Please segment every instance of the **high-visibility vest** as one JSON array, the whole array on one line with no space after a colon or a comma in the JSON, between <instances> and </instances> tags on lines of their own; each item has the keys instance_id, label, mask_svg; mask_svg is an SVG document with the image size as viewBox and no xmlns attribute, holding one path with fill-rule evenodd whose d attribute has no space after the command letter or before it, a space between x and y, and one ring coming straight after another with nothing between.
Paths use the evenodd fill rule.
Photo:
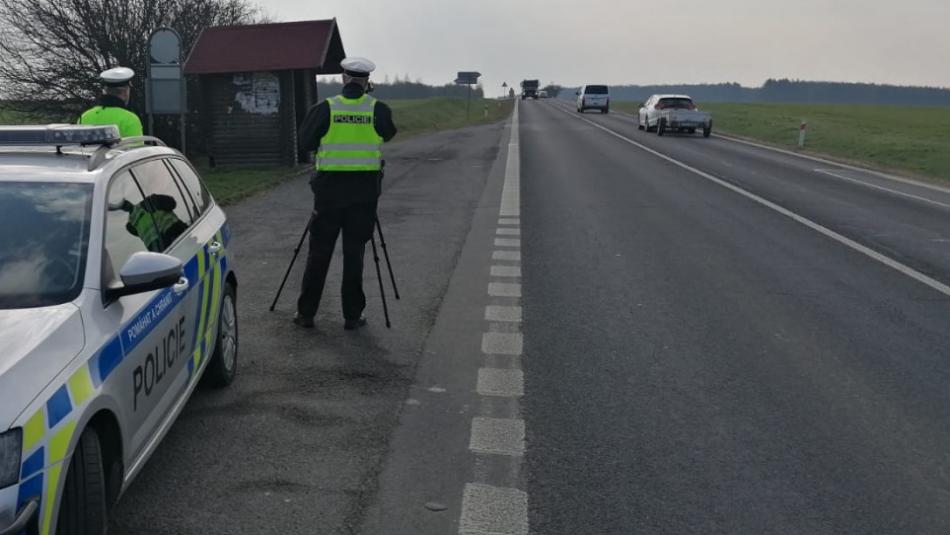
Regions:
<instances>
[{"instance_id":1,"label":"high-visibility vest","mask_svg":"<svg viewBox=\"0 0 950 535\"><path fill-rule=\"evenodd\" d=\"M330 110L330 126L328 132L321 140L316 156L316 170L321 171L380 171L382 167L382 148L383 140L376 131L374 122L376 99L365 94L357 99L348 99L342 96L338 96L328 99Z\"/></svg>"},{"instance_id":2,"label":"high-visibility vest","mask_svg":"<svg viewBox=\"0 0 950 535\"><path fill-rule=\"evenodd\" d=\"M124 138L129 137L137 137L143 135L143 127L140 119L136 114L122 107L106 106L96 106L84 112L77 123L81 125L114 125L118 127L120 132L120 136Z\"/></svg>"},{"instance_id":3,"label":"high-visibility vest","mask_svg":"<svg viewBox=\"0 0 950 535\"><path fill-rule=\"evenodd\" d=\"M158 210L153 212L149 211L140 204L135 206L129 216L129 220L128 224L134 229L136 234L143 242L149 251L157 252L162 251L162 238L169 229L180 222L177 216L171 212Z\"/></svg>"}]
</instances>

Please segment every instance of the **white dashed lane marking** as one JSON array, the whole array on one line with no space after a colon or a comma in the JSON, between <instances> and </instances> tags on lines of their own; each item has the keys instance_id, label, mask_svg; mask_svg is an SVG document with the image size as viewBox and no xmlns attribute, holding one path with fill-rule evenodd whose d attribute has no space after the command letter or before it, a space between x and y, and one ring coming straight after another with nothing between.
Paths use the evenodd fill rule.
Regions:
<instances>
[{"instance_id":1,"label":"white dashed lane marking","mask_svg":"<svg viewBox=\"0 0 950 535\"><path fill-rule=\"evenodd\" d=\"M521 239L497 238L495 240L495 246L500 247L512 247L521 248Z\"/></svg>"},{"instance_id":2,"label":"white dashed lane marking","mask_svg":"<svg viewBox=\"0 0 950 535\"><path fill-rule=\"evenodd\" d=\"M476 388L483 401L480 415L472 419L469 449L480 456L474 475L475 482L465 486L458 533L466 535L528 535L527 492L511 487L518 481L525 449L525 421L516 417L521 412L518 401L524 394L524 372L517 368L523 351L523 337L520 332L524 314L519 301L522 295L521 268L519 109L516 101L511 126L512 130L497 228L495 234L492 259L500 263L491 266L488 288L489 303L485 308L485 320L490 323L482 339L482 351L487 365L479 370ZM490 478L477 467L498 462L502 459L508 476ZM510 416L505 418L491 417L501 415ZM514 357L510 359L498 359L506 356ZM501 483L496 487L487 483Z\"/></svg>"},{"instance_id":3,"label":"white dashed lane marking","mask_svg":"<svg viewBox=\"0 0 950 535\"><path fill-rule=\"evenodd\" d=\"M520 356L523 351L523 338L521 333L507 333L489 332L483 334L482 346L482 350L485 354L494 355L513 355Z\"/></svg>"},{"instance_id":4,"label":"white dashed lane marking","mask_svg":"<svg viewBox=\"0 0 950 535\"><path fill-rule=\"evenodd\" d=\"M528 535L527 509L528 494L518 489L496 487L479 484L467 484L464 491L459 535Z\"/></svg>"},{"instance_id":5,"label":"white dashed lane marking","mask_svg":"<svg viewBox=\"0 0 950 535\"><path fill-rule=\"evenodd\" d=\"M522 308L519 306L509 306L491 305L486 307L485 318L487 321L496 322L513 322L520 323L523 317Z\"/></svg>"},{"instance_id":6,"label":"white dashed lane marking","mask_svg":"<svg viewBox=\"0 0 950 535\"><path fill-rule=\"evenodd\" d=\"M521 261L521 251L499 250L493 252L493 260L506 261Z\"/></svg>"},{"instance_id":7,"label":"white dashed lane marking","mask_svg":"<svg viewBox=\"0 0 950 535\"><path fill-rule=\"evenodd\" d=\"M524 452L525 429L524 420L518 419L475 417L472 422L470 445L470 449L477 453L513 456L521 456Z\"/></svg>"},{"instance_id":8,"label":"white dashed lane marking","mask_svg":"<svg viewBox=\"0 0 950 535\"><path fill-rule=\"evenodd\" d=\"M522 273L520 266L513 266L497 265L491 267L491 277L513 277L520 278Z\"/></svg>"},{"instance_id":9,"label":"white dashed lane marking","mask_svg":"<svg viewBox=\"0 0 950 535\"><path fill-rule=\"evenodd\" d=\"M515 283L499 283L493 282L489 284L488 292L490 296L497 297L521 297L522 293L522 289L521 284Z\"/></svg>"},{"instance_id":10,"label":"white dashed lane marking","mask_svg":"<svg viewBox=\"0 0 950 535\"><path fill-rule=\"evenodd\" d=\"M479 374L477 388L478 393L484 396L507 397L521 397L524 393L524 384L523 371L516 369L504 369L484 368L479 370Z\"/></svg>"}]
</instances>

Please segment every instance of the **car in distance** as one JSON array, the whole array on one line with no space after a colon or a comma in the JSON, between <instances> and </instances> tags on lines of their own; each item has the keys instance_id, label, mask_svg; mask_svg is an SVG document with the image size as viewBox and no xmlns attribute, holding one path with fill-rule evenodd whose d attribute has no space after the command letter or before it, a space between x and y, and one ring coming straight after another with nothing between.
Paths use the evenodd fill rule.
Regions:
<instances>
[{"instance_id":1,"label":"car in distance","mask_svg":"<svg viewBox=\"0 0 950 535\"><path fill-rule=\"evenodd\" d=\"M609 113L610 103L609 88L605 85L586 85L577 90L577 109L578 113L583 113L589 109L595 109L600 111L604 114Z\"/></svg>"},{"instance_id":2,"label":"car in distance","mask_svg":"<svg viewBox=\"0 0 950 535\"><path fill-rule=\"evenodd\" d=\"M231 234L227 219L185 157L153 137L120 138L116 126L0 127L0 348L0 526L0 534L105 533L109 512L166 434L201 378L222 387L234 381L237 363L238 337L236 307L237 278L228 250Z\"/></svg>"},{"instance_id":3,"label":"car in distance","mask_svg":"<svg viewBox=\"0 0 950 535\"><path fill-rule=\"evenodd\" d=\"M659 136L663 136L666 132L688 133L693 134L698 130L702 130L704 137L711 137L713 123L711 114L699 110L691 98L686 95L653 95L642 106L639 111L638 124L639 129L649 132L656 131Z\"/></svg>"},{"instance_id":4,"label":"car in distance","mask_svg":"<svg viewBox=\"0 0 950 535\"><path fill-rule=\"evenodd\" d=\"M538 92L538 96L540 99L544 99L549 98L549 95L547 91L545 90L539 90Z\"/></svg>"}]
</instances>

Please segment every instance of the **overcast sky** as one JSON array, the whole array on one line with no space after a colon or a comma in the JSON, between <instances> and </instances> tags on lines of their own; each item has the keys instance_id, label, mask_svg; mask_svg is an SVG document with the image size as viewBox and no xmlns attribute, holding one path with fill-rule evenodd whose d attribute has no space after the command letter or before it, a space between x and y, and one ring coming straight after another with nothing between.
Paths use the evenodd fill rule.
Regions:
<instances>
[{"instance_id":1,"label":"overcast sky","mask_svg":"<svg viewBox=\"0 0 950 535\"><path fill-rule=\"evenodd\" d=\"M769 77L923 85L950 86L950 0L591 0L258 0L273 19L284 21L337 17L347 54L369 57L379 65L379 77L408 74L429 83L450 83L458 70L479 70L489 94L496 94L502 84L533 78L569 85L583 84L736 82L756 87Z\"/></svg>"}]
</instances>

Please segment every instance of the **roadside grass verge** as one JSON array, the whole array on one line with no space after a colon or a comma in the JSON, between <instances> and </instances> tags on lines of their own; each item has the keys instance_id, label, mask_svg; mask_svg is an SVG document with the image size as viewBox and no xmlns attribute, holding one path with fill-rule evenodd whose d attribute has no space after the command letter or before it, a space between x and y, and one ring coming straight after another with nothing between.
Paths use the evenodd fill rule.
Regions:
<instances>
[{"instance_id":1,"label":"roadside grass verge","mask_svg":"<svg viewBox=\"0 0 950 535\"><path fill-rule=\"evenodd\" d=\"M396 141L439 131L456 129L474 125L495 123L506 118L512 113L514 100L494 100L473 98L471 104L471 117L466 117L466 99L456 98L433 98L429 99L387 101L393 111L394 122L399 129Z\"/></svg>"},{"instance_id":2,"label":"roadside grass verge","mask_svg":"<svg viewBox=\"0 0 950 535\"><path fill-rule=\"evenodd\" d=\"M714 114L715 131L760 141L785 149L798 150L799 124L805 118L808 125L805 153L827 156L873 167L907 173L924 178L950 181L950 108L870 105L758 104L699 103L700 108ZM631 102L614 102L617 110L637 114L639 104Z\"/></svg>"},{"instance_id":3,"label":"roadside grass verge","mask_svg":"<svg viewBox=\"0 0 950 535\"><path fill-rule=\"evenodd\" d=\"M240 168L224 167L210 168L206 166L199 166L198 170L208 189L214 197L216 202L223 205L233 204L256 194L270 189L286 181L306 173L310 166L286 167L276 167Z\"/></svg>"}]
</instances>

